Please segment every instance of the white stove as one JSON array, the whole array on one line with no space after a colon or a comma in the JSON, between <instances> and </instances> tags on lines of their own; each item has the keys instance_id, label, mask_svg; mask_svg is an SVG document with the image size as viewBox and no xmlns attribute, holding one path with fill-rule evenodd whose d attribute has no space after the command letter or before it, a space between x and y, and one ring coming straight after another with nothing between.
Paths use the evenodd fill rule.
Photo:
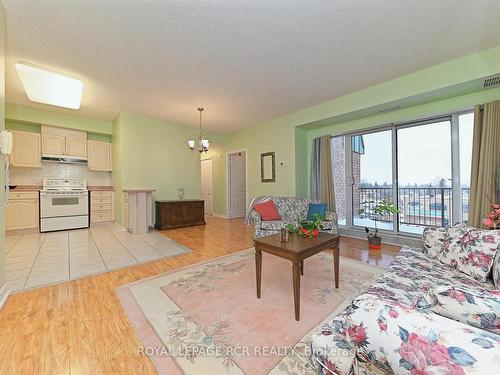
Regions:
<instances>
[{"instance_id":1,"label":"white stove","mask_svg":"<svg viewBox=\"0 0 500 375\"><path fill-rule=\"evenodd\" d=\"M45 177L43 180L43 188L40 192L40 232L85 228L89 227L89 196L85 178L59 178Z\"/></svg>"}]
</instances>

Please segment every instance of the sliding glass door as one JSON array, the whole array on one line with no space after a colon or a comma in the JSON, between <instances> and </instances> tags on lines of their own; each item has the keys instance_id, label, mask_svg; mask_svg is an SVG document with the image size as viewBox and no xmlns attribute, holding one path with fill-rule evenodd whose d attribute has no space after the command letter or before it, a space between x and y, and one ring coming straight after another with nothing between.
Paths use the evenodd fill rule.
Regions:
<instances>
[{"instance_id":1,"label":"sliding glass door","mask_svg":"<svg viewBox=\"0 0 500 375\"><path fill-rule=\"evenodd\" d=\"M426 226L447 226L459 221L466 221L468 213L469 185L474 114L471 112L453 114L431 120L409 123L387 125L376 130L332 137L332 150L335 193L340 226L349 227L366 227L373 228L376 220L379 229L395 233L420 234ZM374 207L383 200L393 202L399 210L399 215L375 216Z\"/></svg>"},{"instance_id":2,"label":"sliding glass door","mask_svg":"<svg viewBox=\"0 0 500 375\"><path fill-rule=\"evenodd\" d=\"M452 172L451 149L451 119L441 121L437 121L421 125L405 127L397 129L397 161L398 187L399 231L420 234L426 226L448 226L452 221Z\"/></svg>"},{"instance_id":3,"label":"sliding glass door","mask_svg":"<svg viewBox=\"0 0 500 375\"><path fill-rule=\"evenodd\" d=\"M374 220L377 220L377 227L380 229L393 230L393 224L392 217L388 216L379 217L375 214L374 209L377 204L383 200L393 201L392 151L391 129L379 132L367 133L360 135L351 136L352 183L352 204L353 222L355 226L369 227L373 228L375 224Z\"/></svg>"},{"instance_id":4,"label":"sliding glass door","mask_svg":"<svg viewBox=\"0 0 500 375\"><path fill-rule=\"evenodd\" d=\"M472 148L474 121L474 113L467 113L458 116L459 142L459 159L460 169L459 194L460 203L459 205L461 209L462 221L467 222L469 209L469 196L470 190L471 170Z\"/></svg>"}]
</instances>

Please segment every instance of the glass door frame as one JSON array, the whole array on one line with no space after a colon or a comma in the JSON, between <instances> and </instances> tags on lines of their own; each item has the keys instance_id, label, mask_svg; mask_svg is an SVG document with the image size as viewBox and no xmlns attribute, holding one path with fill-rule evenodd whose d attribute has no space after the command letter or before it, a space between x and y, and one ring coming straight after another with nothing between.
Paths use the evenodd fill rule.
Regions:
<instances>
[{"instance_id":1,"label":"glass door frame","mask_svg":"<svg viewBox=\"0 0 500 375\"><path fill-rule=\"evenodd\" d=\"M345 159L346 181L346 207L348 208L346 211L346 228L351 229L356 229L363 228L362 226L356 225L354 223L353 191L354 181L352 166L352 137L359 136L387 131L391 131L391 144L392 148L391 152L392 168L392 194L394 199L395 190L394 185L395 180L394 169L394 147L393 143L395 124L386 124L383 125L345 134L346 139L345 142L345 151L346 155ZM377 229L381 233L395 234L396 224L394 220L395 216L393 215L393 230L383 229Z\"/></svg>"},{"instance_id":2,"label":"glass door frame","mask_svg":"<svg viewBox=\"0 0 500 375\"><path fill-rule=\"evenodd\" d=\"M446 121L450 121L451 161L452 205L452 224L462 221L462 194L460 182L460 151L459 116L465 114L473 112L473 109L466 109L444 115L431 117L419 120L392 123L357 131L344 134L345 140L345 159L346 223L345 228L350 229L358 229L363 227L354 224L353 189L354 182L352 166L352 137L357 136L391 130L392 185L392 192L393 202L399 202L398 161L398 153L397 130L402 129ZM400 231L399 221L399 214L393 216L393 230L378 230L390 234L417 237L421 235ZM341 134L334 136L341 136Z\"/></svg>"}]
</instances>

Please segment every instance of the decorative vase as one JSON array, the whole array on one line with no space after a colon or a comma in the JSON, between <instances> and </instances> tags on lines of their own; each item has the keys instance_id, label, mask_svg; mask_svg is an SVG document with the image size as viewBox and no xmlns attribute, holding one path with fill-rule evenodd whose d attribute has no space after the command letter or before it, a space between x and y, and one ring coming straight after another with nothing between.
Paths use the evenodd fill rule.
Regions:
<instances>
[{"instance_id":1,"label":"decorative vase","mask_svg":"<svg viewBox=\"0 0 500 375\"><path fill-rule=\"evenodd\" d=\"M382 247L381 242L382 238L380 237L368 237L368 242L370 251L371 250L381 250Z\"/></svg>"},{"instance_id":2,"label":"decorative vase","mask_svg":"<svg viewBox=\"0 0 500 375\"><path fill-rule=\"evenodd\" d=\"M315 229L311 231L309 229L305 228L301 228L301 233L309 237L315 237L319 235L319 229Z\"/></svg>"}]
</instances>

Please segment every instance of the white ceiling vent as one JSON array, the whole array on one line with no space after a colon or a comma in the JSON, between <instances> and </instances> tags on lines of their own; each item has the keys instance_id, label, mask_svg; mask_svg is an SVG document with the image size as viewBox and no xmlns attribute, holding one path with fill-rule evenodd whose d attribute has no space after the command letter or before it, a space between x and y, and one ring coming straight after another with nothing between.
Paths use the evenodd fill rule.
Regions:
<instances>
[{"instance_id":1,"label":"white ceiling vent","mask_svg":"<svg viewBox=\"0 0 500 375\"><path fill-rule=\"evenodd\" d=\"M496 74L496 75L491 76L484 79L481 85L482 88L490 88L498 86L500 86L500 74Z\"/></svg>"}]
</instances>

